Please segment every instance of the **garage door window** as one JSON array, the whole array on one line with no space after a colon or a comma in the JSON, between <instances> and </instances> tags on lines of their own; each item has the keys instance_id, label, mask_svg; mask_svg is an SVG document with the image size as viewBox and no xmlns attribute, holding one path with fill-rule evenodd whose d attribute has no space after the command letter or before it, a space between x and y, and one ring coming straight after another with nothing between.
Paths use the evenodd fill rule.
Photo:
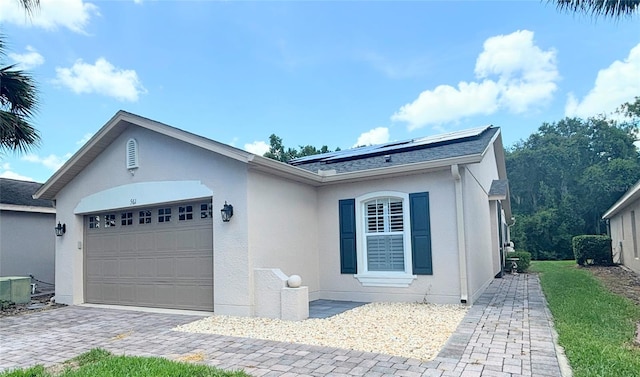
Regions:
<instances>
[{"instance_id":1,"label":"garage door window","mask_svg":"<svg viewBox=\"0 0 640 377\"><path fill-rule=\"evenodd\" d=\"M95 229L100 228L100 216L96 216L98 215L94 216L90 216L89 219L89 228L91 229Z\"/></svg>"},{"instance_id":2,"label":"garage door window","mask_svg":"<svg viewBox=\"0 0 640 377\"><path fill-rule=\"evenodd\" d=\"M150 224L151 222L151 220L152 214L150 210L141 210L143 211L139 211L139 224L143 225L146 224Z\"/></svg>"},{"instance_id":3,"label":"garage door window","mask_svg":"<svg viewBox=\"0 0 640 377\"><path fill-rule=\"evenodd\" d=\"M209 204L201 204L200 207L200 218L203 219L211 217L211 205Z\"/></svg>"},{"instance_id":4,"label":"garage door window","mask_svg":"<svg viewBox=\"0 0 640 377\"><path fill-rule=\"evenodd\" d=\"M133 213L131 212L123 212L125 213L121 213L121 225L124 226L129 226L133 225Z\"/></svg>"},{"instance_id":5,"label":"garage door window","mask_svg":"<svg viewBox=\"0 0 640 377\"><path fill-rule=\"evenodd\" d=\"M185 206L179 206L179 215L178 220L181 221L193 220L193 207L192 205L189 205Z\"/></svg>"},{"instance_id":6,"label":"garage door window","mask_svg":"<svg viewBox=\"0 0 640 377\"><path fill-rule=\"evenodd\" d=\"M159 223L170 222L171 220L171 208L162 208L158 210L158 221Z\"/></svg>"},{"instance_id":7,"label":"garage door window","mask_svg":"<svg viewBox=\"0 0 640 377\"><path fill-rule=\"evenodd\" d=\"M105 224L104 222L105 228L115 227L116 225L116 215L114 214L106 214L107 215L104 215Z\"/></svg>"}]
</instances>

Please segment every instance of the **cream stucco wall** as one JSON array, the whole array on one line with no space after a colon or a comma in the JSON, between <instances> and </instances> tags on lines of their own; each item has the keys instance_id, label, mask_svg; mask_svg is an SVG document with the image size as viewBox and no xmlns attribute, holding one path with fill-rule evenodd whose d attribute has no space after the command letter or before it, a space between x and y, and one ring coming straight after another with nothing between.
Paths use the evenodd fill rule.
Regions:
<instances>
[{"instance_id":1,"label":"cream stucco wall","mask_svg":"<svg viewBox=\"0 0 640 377\"><path fill-rule=\"evenodd\" d=\"M497 236L497 220L495 203L491 205L488 196L492 181L499 178L492 144L480 163L468 165L463 171L463 192L465 212L466 244L468 260L468 272L469 278L468 283L471 302L475 301L488 285L497 273L495 258L499 258L499 248Z\"/></svg>"},{"instance_id":2,"label":"cream stucco wall","mask_svg":"<svg viewBox=\"0 0 640 377\"><path fill-rule=\"evenodd\" d=\"M56 237L56 297L59 302L67 304L84 303L83 260L83 215L74 215L74 209L82 198L113 187L147 181L199 180L213 192L213 212L218 213L225 200L234 205L234 215L231 222L213 221L214 243L214 310L219 313L245 315L251 315L248 245L247 174L245 164L143 128L131 127L125 131L67 185L57 194L57 220L67 224L67 233L62 237ZM140 166L132 176L125 167L125 144L130 137L138 141Z\"/></svg>"},{"instance_id":3,"label":"cream stucco wall","mask_svg":"<svg viewBox=\"0 0 640 377\"><path fill-rule=\"evenodd\" d=\"M444 303L460 303L460 286L456 234L454 181L449 169L434 172L409 175L391 178L365 181L320 187L318 191L318 247L320 275L320 297L327 299L365 301L422 301L425 297L429 302ZM354 198L377 191L396 191L408 193L429 191L432 244L433 275L420 275L406 288L384 287L365 287L351 274L340 274L340 265L338 203L340 199Z\"/></svg>"},{"instance_id":4,"label":"cream stucco wall","mask_svg":"<svg viewBox=\"0 0 640 377\"><path fill-rule=\"evenodd\" d=\"M249 240L250 270L257 268L278 268L288 276L295 274L302 277L304 285L308 287L311 301L319 297L318 232L318 206L316 189L312 186L272 176L256 171L250 171L248 176Z\"/></svg>"},{"instance_id":5,"label":"cream stucco wall","mask_svg":"<svg viewBox=\"0 0 640 377\"><path fill-rule=\"evenodd\" d=\"M636 200L623 209L610 219L610 227L612 242L612 248L614 256L614 262L622 263L640 275L640 245L640 200ZM634 254L634 248L632 226L632 211L634 211L636 226L636 232L635 236L636 240L637 254Z\"/></svg>"}]
</instances>

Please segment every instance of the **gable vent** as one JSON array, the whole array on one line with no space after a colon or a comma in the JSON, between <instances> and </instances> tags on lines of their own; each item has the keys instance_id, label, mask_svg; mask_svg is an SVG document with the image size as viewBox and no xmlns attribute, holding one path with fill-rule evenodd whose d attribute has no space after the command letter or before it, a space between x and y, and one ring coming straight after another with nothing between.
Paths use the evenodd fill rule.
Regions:
<instances>
[{"instance_id":1,"label":"gable vent","mask_svg":"<svg viewBox=\"0 0 640 377\"><path fill-rule=\"evenodd\" d=\"M128 170L139 168L138 159L138 145L136 140L132 138L127 141L126 148L126 166Z\"/></svg>"}]
</instances>

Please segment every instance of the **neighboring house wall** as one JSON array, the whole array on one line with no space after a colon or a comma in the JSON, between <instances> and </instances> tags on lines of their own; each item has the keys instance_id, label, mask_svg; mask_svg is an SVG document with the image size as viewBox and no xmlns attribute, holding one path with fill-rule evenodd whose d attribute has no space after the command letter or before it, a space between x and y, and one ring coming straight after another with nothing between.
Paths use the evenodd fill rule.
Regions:
<instances>
[{"instance_id":1,"label":"neighboring house wall","mask_svg":"<svg viewBox=\"0 0 640 377\"><path fill-rule=\"evenodd\" d=\"M622 263L640 275L640 200L635 200L610 219L610 225L612 241L612 246L614 254L619 256L617 262ZM634 224L635 226L635 234L634 231Z\"/></svg>"},{"instance_id":2,"label":"neighboring house wall","mask_svg":"<svg viewBox=\"0 0 640 377\"><path fill-rule=\"evenodd\" d=\"M194 180L199 181L213 191L213 214L218 221L220 210L226 200L234 206L234 215L231 222L213 221L214 257L214 310L230 314L251 315L251 300L248 247L247 173L245 164L166 136L138 127L132 127L127 129L57 194L58 220L67 224L67 234L57 238L56 279L56 294L58 302L69 304L78 304L84 302L83 262L84 218L83 214L73 215L75 209L81 199L98 192L122 185L151 181L173 181ZM125 145L131 137L138 141L140 166L132 175L125 167ZM139 193L143 198L145 193ZM218 287L228 287L223 290Z\"/></svg>"},{"instance_id":3,"label":"neighboring house wall","mask_svg":"<svg viewBox=\"0 0 640 377\"><path fill-rule=\"evenodd\" d=\"M288 276L295 274L302 277L303 284L309 288L309 296L311 300L319 298L320 283L319 278L317 240L318 221L317 212L318 206L316 189L311 186L250 170L248 180L248 200L249 252L252 272L254 268L278 268Z\"/></svg>"},{"instance_id":4,"label":"neighboring house wall","mask_svg":"<svg viewBox=\"0 0 640 377\"><path fill-rule=\"evenodd\" d=\"M0 276L26 276L33 275L36 279L53 284L55 279L54 261L55 257L55 237L54 233L55 219L55 213L23 212L2 210L0 214ZM40 286L45 289L45 284Z\"/></svg>"},{"instance_id":5,"label":"neighboring house wall","mask_svg":"<svg viewBox=\"0 0 640 377\"><path fill-rule=\"evenodd\" d=\"M324 186L318 189L318 233L320 269L320 297L328 299L363 301L421 301L426 298L429 302L444 303L460 303L460 284L457 252L454 183L450 170L443 170L389 178ZM340 250L338 200L354 198L379 191L397 191L405 193L429 192L432 258L433 264L433 275L420 275L406 288L387 287L365 287L351 274L340 274Z\"/></svg>"}]
</instances>

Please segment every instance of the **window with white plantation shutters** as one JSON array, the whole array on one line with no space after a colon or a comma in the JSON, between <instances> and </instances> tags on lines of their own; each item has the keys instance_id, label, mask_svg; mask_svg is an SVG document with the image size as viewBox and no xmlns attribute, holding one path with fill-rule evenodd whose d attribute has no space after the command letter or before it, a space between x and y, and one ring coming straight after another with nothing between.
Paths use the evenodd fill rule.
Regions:
<instances>
[{"instance_id":1,"label":"window with white plantation shutters","mask_svg":"<svg viewBox=\"0 0 640 377\"><path fill-rule=\"evenodd\" d=\"M127 141L126 148L126 165L127 169L134 169L138 168L138 145L136 140L132 138Z\"/></svg>"},{"instance_id":2,"label":"window with white plantation shutters","mask_svg":"<svg viewBox=\"0 0 640 377\"><path fill-rule=\"evenodd\" d=\"M368 271L404 271L405 267L403 200L396 198L382 198L365 202L365 223L366 229L365 234L367 254L366 259Z\"/></svg>"}]
</instances>

